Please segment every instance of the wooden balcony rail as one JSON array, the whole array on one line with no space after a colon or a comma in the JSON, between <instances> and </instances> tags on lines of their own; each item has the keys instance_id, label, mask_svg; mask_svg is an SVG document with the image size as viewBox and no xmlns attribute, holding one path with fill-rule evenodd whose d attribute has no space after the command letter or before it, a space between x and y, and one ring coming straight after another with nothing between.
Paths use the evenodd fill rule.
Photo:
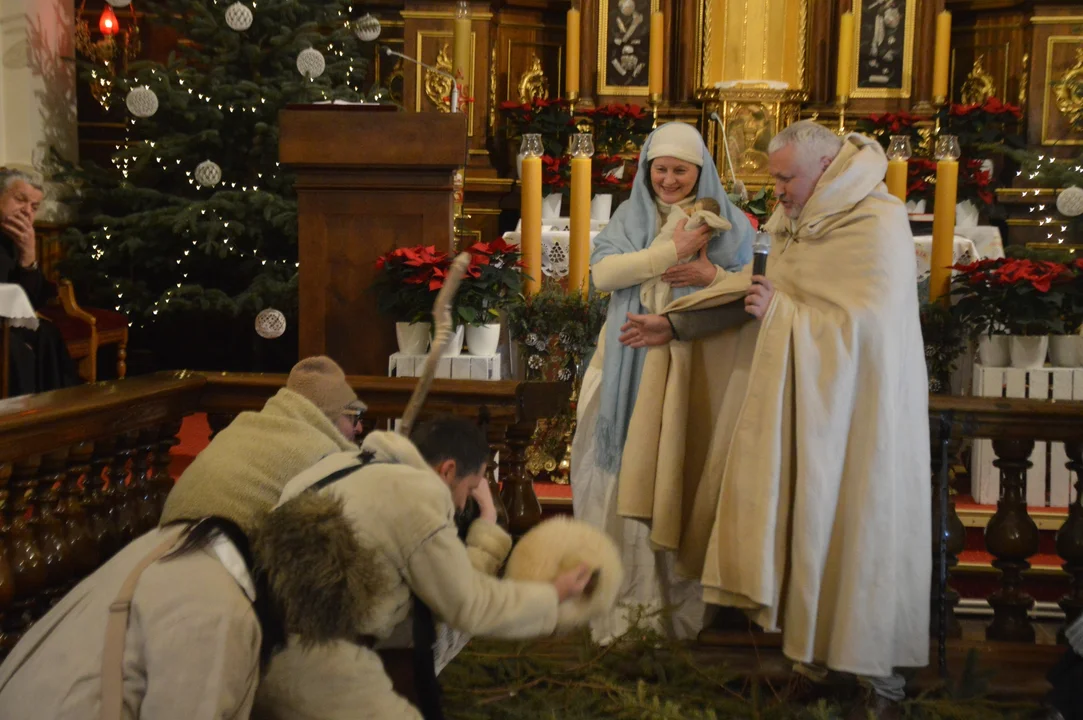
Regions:
<instances>
[{"instance_id":1,"label":"wooden balcony rail","mask_svg":"<svg viewBox=\"0 0 1083 720\"><path fill-rule=\"evenodd\" d=\"M169 473L170 454L185 415L206 412L213 435L241 411L258 409L286 383L285 375L211 374L177 371L0 401L0 660L28 627L67 591L132 539L155 526L173 481ZM450 413L483 422L494 452L499 454L505 516L512 534L521 534L541 520L541 509L525 469L525 453L538 418L554 416L567 406L571 387L560 383L491 382L434 380L424 414ZM349 382L368 406L366 429L399 418L415 385L415 378L349 377Z\"/></svg>"},{"instance_id":2,"label":"wooden balcony rail","mask_svg":"<svg viewBox=\"0 0 1083 720\"><path fill-rule=\"evenodd\" d=\"M1083 402L944 396L930 396L932 466L935 492L933 498L934 566L932 632L938 638L940 667L944 669L946 639L960 636L960 627L953 611L960 597L948 585L949 574L964 546L964 528L951 497L946 463L948 445L963 438L990 438L1002 479L998 505L985 530L985 544L999 573L999 589L988 598L994 617L985 630L986 640L1035 643L1035 630L1029 615L1036 601L1023 590L1022 576L1039 550L1039 529L1027 509L1027 471L1031 464L1029 458L1037 440L1063 442L1068 459L1067 466L1075 480L1076 496L1069 509L1068 517L1056 535L1056 549L1071 580L1070 591L1059 602L1069 624L1083 612L1083 499L1081 475L1083 468Z\"/></svg>"}]
</instances>

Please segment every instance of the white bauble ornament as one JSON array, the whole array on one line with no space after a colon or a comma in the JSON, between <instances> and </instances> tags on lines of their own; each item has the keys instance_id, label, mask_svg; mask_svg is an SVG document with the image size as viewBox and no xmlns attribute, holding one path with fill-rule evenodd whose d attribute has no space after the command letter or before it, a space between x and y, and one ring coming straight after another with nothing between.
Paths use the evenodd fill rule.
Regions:
<instances>
[{"instance_id":1,"label":"white bauble ornament","mask_svg":"<svg viewBox=\"0 0 1083 720\"><path fill-rule=\"evenodd\" d=\"M354 30L357 37L365 42L370 42L375 40L381 35L381 25L378 19L371 14L364 14L355 24Z\"/></svg>"},{"instance_id":2,"label":"white bauble ornament","mask_svg":"<svg viewBox=\"0 0 1083 720\"><path fill-rule=\"evenodd\" d=\"M225 14L225 19L228 26L235 31L243 31L248 29L251 25L253 21L253 14L251 9L247 6L239 2L235 2L226 9Z\"/></svg>"},{"instance_id":3,"label":"white bauble ornament","mask_svg":"<svg viewBox=\"0 0 1083 720\"><path fill-rule=\"evenodd\" d=\"M121 8L129 6L131 4L131 0L106 0L112 7Z\"/></svg>"},{"instance_id":4,"label":"white bauble ornament","mask_svg":"<svg viewBox=\"0 0 1083 720\"><path fill-rule=\"evenodd\" d=\"M126 98L126 105L128 109L135 117L144 118L154 115L158 109L159 103L157 96L149 87L143 86L131 89Z\"/></svg>"},{"instance_id":5,"label":"white bauble ornament","mask_svg":"<svg viewBox=\"0 0 1083 720\"><path fill-rule=\"evenodd\" d=\"M284 334L286 327L286 319L283 313L278 310L272 308L268 308L261 311L257 316L255 320L255 328L258 335L263 338L268 339L278 338Z\"/></svg>"},{"instance_id":6,"label":"white bauble ornament","mask_svg":"<svg viewBox=\"0 0 1083 720\"><path fill-rule=\"evenodd\" d=\"M210 160L206 160L199 164L195 170L195 178L199 184L208 187L212 187L218 184L221 180L222 172L220 166Z\"/></svg>"},{"instance_id":7,"label":"white bauble ornament","mask_svg":"<svg viewBox=\"0 0 1083 720\"><path fill-rule=\"evenodd\" d=\"M1072 186L1062 190L1058 196L1056 202L1057 211L1066 217L1075 217L1083 214L1083 188L1076 186Z\"/></svg>"},{"instance_id":8,"label":"white bauble ornament","mask_svg":"<svg viewBox=\"0 0 1083 720\"><path fill-rule=\"evenodd\" d=\"M304 76L311 78L319 77L324 72L325 66L325 60L323 55L318 51L312 48L307 48L299 53L297 57L297 70Z\"/></svg>"}]
</instances>

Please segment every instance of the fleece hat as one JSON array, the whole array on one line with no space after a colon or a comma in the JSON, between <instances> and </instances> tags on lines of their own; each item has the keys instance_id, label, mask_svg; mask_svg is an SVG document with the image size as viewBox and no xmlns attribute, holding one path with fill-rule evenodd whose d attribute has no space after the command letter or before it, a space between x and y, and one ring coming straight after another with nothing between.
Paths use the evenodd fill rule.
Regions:
<instances>
[{"instance_id":1,"label":"fleece hat","mask_svg":"<svg viewBox=\"0 0 1083 720\"><path fill-rule=\"evenodd\" d=\"M366 408L346 381L345 373L339 365L327 356L316 356L303 359L292 368L287 381L286 387L309 400L333 421L346 408L361 410Z\"/></svg>"},{"instance_id":2,"label":"fleece hat","mask_svg":"<svg viewBox=\"0 0 1083 720\"><path fill-rule=\"evenodd\" d=\"M647 154L647 160L651 161L659 157L672 157L702 167L703 159L703 141L698 131L691 125L681 122L669 122L656 129L651 138Z\"/></svg>"}]
</instances>

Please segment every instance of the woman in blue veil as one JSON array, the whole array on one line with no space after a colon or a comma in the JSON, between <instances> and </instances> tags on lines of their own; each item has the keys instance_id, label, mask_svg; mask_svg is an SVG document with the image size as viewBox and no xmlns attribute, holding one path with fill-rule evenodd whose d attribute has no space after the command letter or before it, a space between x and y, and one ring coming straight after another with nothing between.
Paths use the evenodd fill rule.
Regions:
<instances>
[{"instance_id":1,"label":"woman in blue veil","mask_svg":"<svg viewBox=\"0 0 1083 720\"><path fill-rule=\"evenodd\" d=\"M675 576L673 553L654 552L649 543L649 527L642 521L616 516L616 488L624 442L636 397L647 348L631 348L618 343L619 332L629 313L642 314L641 284L656 278L669 285L673 299L694 292L751 262L752 227L746 216L729 201L712 158L699 132L687 123L673 122L659 126L644 142L630 198L619 206L608 224L595 239L591 257L591 280L598 290L611 293L606 320L580 392L576 433L573 440L571 476L575 517L608 531L620 548L626 573L617 611L591 627L596 642L608 642L626 631L636 607L654 619L655 628L678 640L694 636L703 627L704 611L699 582ZM714 198L731 229L711 235L708 226L689 231L682 219L671 234L660 234L672 210L688 210L699 199Z\"/></svg>"}]
</instances>

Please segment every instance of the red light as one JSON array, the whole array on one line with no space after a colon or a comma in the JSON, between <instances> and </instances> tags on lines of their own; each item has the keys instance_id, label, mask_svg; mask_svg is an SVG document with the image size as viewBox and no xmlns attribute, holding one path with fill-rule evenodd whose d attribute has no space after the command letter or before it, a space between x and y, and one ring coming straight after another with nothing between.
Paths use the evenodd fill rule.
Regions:
<instances>
[{"instance_id":1,"label":"red light","mask_svg":"<svg viewBox=\"0 0 1083 720\"><path fill-rule=\"evenodd\" d=\"M119 24L116 16L112 8L107 4L103 10L99 22L99 29L102 34L107 37L111 36L117 33L119 28Z\"/></svg>"}]
</instances>

